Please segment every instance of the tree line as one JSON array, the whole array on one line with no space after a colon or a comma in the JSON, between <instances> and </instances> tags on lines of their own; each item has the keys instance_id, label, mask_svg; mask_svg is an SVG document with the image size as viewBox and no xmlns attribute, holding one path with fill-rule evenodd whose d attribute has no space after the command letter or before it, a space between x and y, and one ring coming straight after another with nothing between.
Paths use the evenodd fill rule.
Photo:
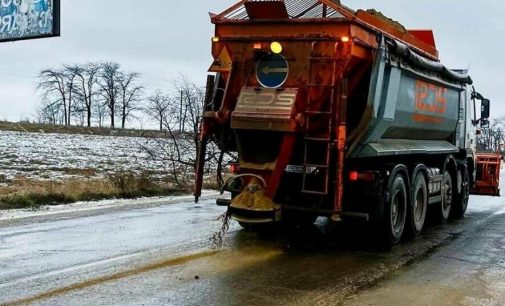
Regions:
<instances>
[{"instance_id":1,"label":"tree line","mask_svg":"<svg viewBox=\"0 0 505 306\"><path fill-rule=\"evenodd\" d=\"M37 118L39 122L63 125L78 125L90 127L96 125L103 127L107 125L111 128L116 128L119 120L120 128L125 128L127 123L133 119L146 117L157 122L160 130L168 129L186 131L195 128L192 123L201 115L198 103L202 103L203 90L182 76L172 81L170 91L156 90L149 94L141 82L141 74L137 72L124 71L117 62L102 62L70 65L62 65L57 68L50 68L40 71L37 76L38 80L37 88L41 94L42 99L37 111Z\"/></svg>"},{"instance_id":2,"label":"tree line","mask_svg":"<svg viewBox=\"0 0 505 306\"><path fill-rule=\"evenodd\" d=\"M503 152L505 148L505 118L499 118L491 120L488 128L484 128L480 130L480 134L477 138L477 150L481 152Z\"/></svg>"}]
</instances>

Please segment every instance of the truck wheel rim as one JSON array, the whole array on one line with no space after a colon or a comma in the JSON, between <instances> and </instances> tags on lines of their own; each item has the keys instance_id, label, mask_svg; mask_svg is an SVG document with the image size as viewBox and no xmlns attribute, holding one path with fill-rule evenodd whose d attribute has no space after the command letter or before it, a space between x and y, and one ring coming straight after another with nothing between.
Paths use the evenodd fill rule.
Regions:
<instances>
[{"instance_id":1,"label":"truck wheel rim","mask_svg":"<svg viewBox=\"0 0 505 306\"><path fill-rule=\"evenodd\" d=\"M405 195L399 190L395 192L392 203L391 211L391 215L393 231L397 232L401 231L403 223L403 221L404 213L403 215L405 200Z\"/></svg>"},{"instance_id":2,"label":"truck wheel rim","mask_svg":"<svg viewBox=\"0 0 505 306\"><path fill-rule=\"evenodd\" d=\"M421 222L424 215L425 208L424 205L425 201L425 197L422 188L418 188L416 194L414 212L414 218L416 223L420 223Z\"/></svg>"},{"instance_id":3,"label":"truck wheel rim","mask_svg":"<svg viewBox=\"0 0 505 306\"><path fill-rule=\"evenodd\" d=\"M443 211L445 212L449 210L451 206L452 202L452 189L451 182L448 180L446 180L445 185L445 191L443 205Z\"/></svg>"},{"instance_id":4,"label":"truck wheel rim","mask_svg":"<svg viewBox=\"0 0 505 306\"><path fill-rule=\"evenodd\" d=\"M469 199L470 193L469 182L468 173L464 173L466 174L462 177L464 178L462 185L462 192L463 196L462 201L462 210L465 211L467 207Z\"/></svg>"}]
</instances>

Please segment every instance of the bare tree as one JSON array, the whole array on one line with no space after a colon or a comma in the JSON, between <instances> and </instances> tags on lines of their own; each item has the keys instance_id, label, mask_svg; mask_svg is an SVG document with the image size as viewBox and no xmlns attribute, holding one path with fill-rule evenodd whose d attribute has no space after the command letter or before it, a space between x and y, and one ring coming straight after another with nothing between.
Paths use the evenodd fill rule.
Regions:
<instances>
[{"instance_id":1,"label":"bare tree","mask_svg":"<svg viewBox=\"0 0 505 306\"><path fill-rule=\"evenodd\" d=\"M200 120L203 109L203 105L205 98L205 91L190 81L185 77L181 77L173 81L172 84L176 93L180 93L180 103L173 103L172 106L173 113L179 114L178 123L179 127L171 126L172 130L177 129L191 136L192 141L196 150L199 142L198 135Z\"/></svg>"},{"instance_id":2,"label":"bare tree","mask_svg":"<svg viewBox=\"0 0 505 306\"><path fill-rule=\"evenodd\" d=\"M142 86L138 84L138 80L141 74L137 73L126 73L128 74L121 73L119 76L118 81L120 88L120 98L121 120L121 127L124 129L127 120L131 117L133 117L133 112L139 109L138 102L141 101L141 95L143 90Z\"/></svg>"},{"instance_id":3,"label":"bare tree","mask_svg":"<svg viewBox=\"0 0 505 306\"><path fill-rule=\"evenodd\" d=\"M481 133L477 139L477 150L484 152L494 152L498 151L502 149L505 142L505 118L490 120L490 124L488 128L481 129Z\"/></svg>"},{"instance_id":4,"label":"bare tree","mask_svg":"<svg viewBox=\"0 0 505 306\"><path fill-rule=\"evenodd\" d=\"M88 63L76 74L75 94L80 103L81 103L82 109L85 113L85 117L88 128L91 126L91 122L93 109L93 103L96 96L96 90L97 80L98 74L100 70L100 65L93 63Z\"/></svg>"},{"instance_id":5,"label":"bare tree","mask_svg":"<svg viewBox=\"0 0 505 306\"><path fill-rule=\"evenodd\" d=\"M167 122L167 118L170 107L171 106L170 99L166 94L163 94L159 89L155 93L147 98L147 103L143 110L146 115L155 120L159 123L159 128L161 132L163 129L163 125Z\"/></svg>"},{"instance_id":6,"label":"bare tree","mask_svg":"<svg viewBox=\"0 0 505 306\"><path fill-rule=\"evenodd\" d=\"M42 93L43 100L52 101L52 103L61 105L63 109L63 113L64 123L68 125L67 100L67 96L68 90L66 81L66 77L64 71L60 69L46 69L39 72L38 77L40 79L37 87Z\"/></svg>"},{"instance_id":7,"label":"bare tree","mask_svg":"<svg viewBox=\"0 0 505 306\"><path fill-rule=\"evenodd\" d=\"M121 90L119 82L120 70L120 64L113 62L107 62L101 64L101 68L99 74L98 87L99 85L99 94L103 97L105 104L107 107L110 119L110 127L115 129L115 119L116 113L117 103L119 99Z\"/></svg>"},{"instance_id":8,"label":"bare tree","mask_svg":"<svg viewBox=\"0 0 505 306\"><path fill-rule=\"evenodd\" d=\"M75 81L78 74L82 72L83 68L78 65L64 65L63 70L63 75L65 82L65 86L67 87L66 91L68 95L67 100L67 108L68 106L67 115L67 120L66 125L71 125L72 110L80 109L74 107L73 103L75 90Z\"/></svg>"},{"instance_id":9,"label":"bare tree","mask_svg":"<svg viewBox=\"0 0 505 306\"><path fill-rule=\"evenodd\" d=\"M93 113L99 127L103 127L105 118L107 114L107 106L105 102L98 100L93 104Z\"/></svg>"},{"instance_id":10,"label":"bare tree","mask_svg":"<svg viewBox=\"0 0 505 306\"><path fill-rule=\"evenodd\" d=\"M172 82L174 94L175 98L171 99L167 97L162 99L163 94L154 95L147 100L150 106L153 100L157 101L160 100L168 102L168 108L164 112L165 116L154 116L151 110L146 111L150 118L157 119L160 124L160 128L164 127L168 135L168 139L151 139L149 144L144 147L145 151L155 160L162 160L167 166L167 171L171 173L171 177L176 185L184 187L188 185L190 178L187 174L193 172L196 167L197 162L198 138L199 124L203 107L204 91L184 77L182 77ZM221 171L220 165L224 157L216 144L212 143L208 147L206 157L206 170L209 172L213 170ZM217 180L222 181L220 173Z\"/></svg>"},{"instance_id":11,"label":"bare tree","mask_svg":"<svg viewBox=\"0 0 505 306\"><path fill-rule=\"evenodd\" d=\"M62 119L62 107L61 103L57 102L53 102L46 100L45 99L43 103L37 110L37 118L40 123L47 123L55 125Z\"/></svg>"}]
</instances>

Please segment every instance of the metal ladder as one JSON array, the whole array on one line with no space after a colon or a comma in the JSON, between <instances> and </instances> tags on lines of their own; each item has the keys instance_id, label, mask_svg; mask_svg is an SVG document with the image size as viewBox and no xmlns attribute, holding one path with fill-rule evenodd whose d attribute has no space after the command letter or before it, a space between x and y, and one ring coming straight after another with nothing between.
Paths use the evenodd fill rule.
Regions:
<instances>
[{"instance_id":1,"label":"metal ladder","mask_svg":"<svg viewBox=\"0 0 505 306\"><path fill-rule=\"evenodd\" d=\"M304 167L301 193L325 196L329 190L330 172L331 152L335 137L333 130L335 111L334 102L335 104L336 84L337 56L337 43L335 46L335 53L333 57L324 57L314 56L314 49L316 42L312 44L312 51L309 60L309 84L307 84L307 101L305 113L305 126L303 168ZM317 62L328 62L332 64L332 71L331 84L320 84L313 81L313 65ZM313 104L311 93L315 89L319 89L322 93L329 88L330 96L328 105L322 104L326 109L312 109ZM323 178L321 184L323 186L308 186L309 177L315 175L308 172L315 168L322 173ZM311 131L314 120L318 120L320 125L324 125L328 128L324 131L320 128L316 131ZM311 157L311 154L315 152L320 156ZM314 135L314 132L319 133L319 135Z\"/></svg>"}]
</instances>

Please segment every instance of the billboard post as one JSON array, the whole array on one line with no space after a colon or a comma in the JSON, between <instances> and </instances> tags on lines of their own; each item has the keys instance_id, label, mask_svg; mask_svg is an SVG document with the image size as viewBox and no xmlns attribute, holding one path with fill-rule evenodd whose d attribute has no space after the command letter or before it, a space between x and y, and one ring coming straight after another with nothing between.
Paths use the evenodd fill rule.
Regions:
<instances>
[{"instance_id":1,"label":"billboard post","mask_svg":"<svg viewBox=\"0 0 505 306\"><path fill-rule=\"evenodd\" d=\"M0 42L23 40L60 36L60 0L0 0Z\"/></svg>"}]
</instances>

